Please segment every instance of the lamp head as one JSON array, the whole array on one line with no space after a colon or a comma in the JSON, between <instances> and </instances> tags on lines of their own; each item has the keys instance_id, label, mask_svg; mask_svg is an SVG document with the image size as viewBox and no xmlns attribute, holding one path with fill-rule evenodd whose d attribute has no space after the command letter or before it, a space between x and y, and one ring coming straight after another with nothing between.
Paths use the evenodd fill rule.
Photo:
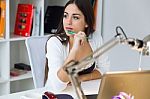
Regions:
<instances>
[{"instance_id":1,"label":"lamp head","mask_svg":"<svg viewBox=\"0 0 150 99\"><path fill-rule=\"evenodd\" d=\"M144 53L141 54L149 56L150 54L150 35L146 35L148 36L144 37L143 42L147 43L146 44L146 50L142 52Z\"/></svg>"}]
</instances>

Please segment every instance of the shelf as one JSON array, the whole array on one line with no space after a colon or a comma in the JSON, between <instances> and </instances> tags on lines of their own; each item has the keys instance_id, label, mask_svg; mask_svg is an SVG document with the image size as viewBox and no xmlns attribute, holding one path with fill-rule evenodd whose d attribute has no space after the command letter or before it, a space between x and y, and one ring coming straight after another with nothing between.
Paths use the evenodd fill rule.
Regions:
<instances>
[{"instance_id":1,"label":"shelf","mask_svg":"<svg viewBox=\"0 0 150 99\"><path fill-rule=\"evenodd\" d=\"M9 41L4 38L0 38L0 43L3 42Z\"/></svg>"},{"instance_id":2,"label":"shelf","mask_svg":"<svg viewBox=\"0 0 150 99\"><path fill-rule=\"evenodd\" d=\"M6 40L4 38L0 38L0 41Z\"/></svg>"},{"instance_id":3,"label":"shelf","mask_svg":"<svg viewBox=\"0 0 150 99\"><path fill-rule=\"evenodd\" d=\"M10 39L10 41L15 41L24 40L29 37L22 36L11 34Z\"/></svg>"},{"instance_id":4,"label":"shelf","mask_svg":"<svg viewBox=\"0 0 150 99\"><path fill-rule=\"evenodd\" d=\"M5 83L9 81L8 79L0 78L0 83Z\"/></svg>"},{"instance_id":5,"label":"shelf","mask_svg":"<svg viewBox=\"0 0 150 99\"><path fill-rule=\"evenodd\" d=\"M11 75L10 81L14 81L27 79L32 78L32 73L33 72L29 71L27 73L19 76L13 77Z\"/></svg>"}]
</instances>

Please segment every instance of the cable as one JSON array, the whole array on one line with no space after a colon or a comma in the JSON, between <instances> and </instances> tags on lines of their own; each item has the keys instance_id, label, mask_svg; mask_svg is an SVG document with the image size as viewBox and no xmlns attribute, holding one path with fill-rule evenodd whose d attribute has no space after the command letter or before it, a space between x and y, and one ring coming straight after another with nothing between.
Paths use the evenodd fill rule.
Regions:
<instances>
[{"instance_id":1,"label":"cable","mask_svg":"<svg viewBox=\"0 0 150 99\"><path fill-rule=\"evenodd\" d=\"M124 31L121 26L117 26L116 29L116 34L119 35L121 34L118 32L119 30L120 29L126 40L127 39L128 39Z\"/></svg>"}]
</instances>

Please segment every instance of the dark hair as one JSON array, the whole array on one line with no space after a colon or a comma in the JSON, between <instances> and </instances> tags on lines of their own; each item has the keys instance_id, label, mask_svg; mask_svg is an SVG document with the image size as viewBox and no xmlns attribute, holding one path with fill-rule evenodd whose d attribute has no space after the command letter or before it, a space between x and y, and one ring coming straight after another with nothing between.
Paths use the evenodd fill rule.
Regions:
<instances>
[{"instance_id":1,"label":"dark hair","mask_svg":"<svg viewBox=\"0 0 150 99\"><path fill-rule=\"evenodd\" d=\"M85 32L87 36L87 37L92 33L94 32L94 19L95 21L94 17L94 13L92 5L90 1L91 0L69 0L66 4L64 8L64 11L66 7L70 4L74 4L80 9L83 14L85 18L85 20L88 25L88 26L85 30ZM61 20L57 29L56 35L60 37L61 38L61 42L64 44L65 44L67 43L69 39L64 30L63 25L63 15L61 19Z\"/></svg>"}]
</instances>

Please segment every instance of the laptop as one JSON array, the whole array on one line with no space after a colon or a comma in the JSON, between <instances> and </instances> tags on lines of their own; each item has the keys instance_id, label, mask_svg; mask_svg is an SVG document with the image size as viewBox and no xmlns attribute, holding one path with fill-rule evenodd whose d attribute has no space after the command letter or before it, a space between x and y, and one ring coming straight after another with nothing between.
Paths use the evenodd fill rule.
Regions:
<instances>
[{"instance_id":1,"label":"laptop","mask_svg":"<svg viewBox=\"0 0 150 99\"><path fill-rule=\"evenodd\" d=\"M112 97L117 95L121 92L125 93L129 95L134 96L134 99L150 99L150 70L146 70L148 71L129 71L113 72L109 72L103 75L99 91L97 98L98 99L112 99ZM118 99L120 98L115 98Z\"/></svg>"}]
</instances>

